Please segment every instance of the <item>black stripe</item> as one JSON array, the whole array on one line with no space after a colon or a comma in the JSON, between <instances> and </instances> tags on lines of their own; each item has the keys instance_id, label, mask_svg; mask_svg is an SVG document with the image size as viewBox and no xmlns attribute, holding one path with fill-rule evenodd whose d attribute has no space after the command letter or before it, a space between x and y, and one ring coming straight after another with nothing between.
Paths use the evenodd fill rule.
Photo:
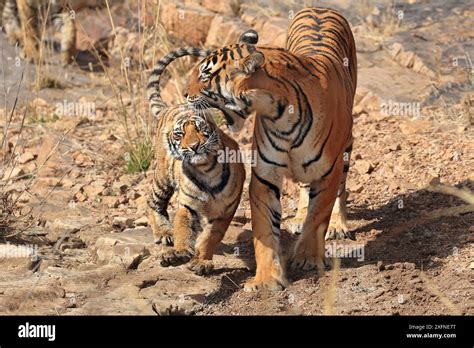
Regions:
<instances>
[{"instance_id":1,"label":"black stripe","mask_svg":"<svg viewBox=\"0 0 474 348\"><path fill-rule=\"evenodd\" d=\"M222 164L222 168L221 179L219 183L214 186L210 186L204 181L202 179L199 174L195 173L193 166L187 162L183 162L182 166L183 170L183 174L187 177L201 190L210 194L214 199L216 194L220 193L226 186L229 180L230 174L229 164L227 163Z\"/></svg>"},{"instance_id":2,"label":"black stripe","mask_svg":"<svg viewBox=\"0 0 474 348\"><path fill-rule=\"evenodd\" d=\"M310 200L313 199L323 191L324 191L324 189L318 190L320 191L316 191L313 189L311 189L309 193L309 198Z\"/></svg>"},{"instance_id":3,"label":"black stripe","mask_svg":"<svg viewBox=\"0 0 474 348\"><path fill-rule=\"evenodd\" d=\"M307 167L313 163L317 161L321 158L325 146L328 141L332 131L333 125L332 123L331 126L327 136L320 149L317 155L312 159L306 162L304 162L302 166L306 170Z\"/></svg>"},{"instance_id":4,"label":"black stripe","mask_svg":"<svg viewBox=\"0 0 474 348\"><path fill-rule=\"evenodd\" d=\"M322 178L324 178L328 176L332 171L338 159L337 155L333 163L327 172L322 175Z\"/></svg>"},{"instance_id":5,"label":"black stripe","mask_svg":"<svg viewBox=\"0 0 474 348\"><path fill-rule=\"evenodd\" d=\"M275 162L271 160L263 154L258 143L258 139L256 142L257 151L262 160L267 163L273 165L281 167L287 167L287 164L282 164Z\"/></svg>"},{"instance_id":6,"label":"black stripe","mask_svg":"<svg viewBox=\"0 0 474 348\"><path fill-rule=\"evenodd\" d=\"M277 199L280 200L280 191L278 187L270 182L260 177L254 172L253 174L261 183L265 185L272 191L273 191Z\"/></svg>"},{"instance_id":7,"label":"black stripe","mask_svg":"<svg viewBox=\"0 0 474 348\"><path fill-rule=\"evenodd\" d=\"M198 213L193 209L187 205L183 205L191 214L193 218L198 218Z\"/></svg>"}]
</instances>

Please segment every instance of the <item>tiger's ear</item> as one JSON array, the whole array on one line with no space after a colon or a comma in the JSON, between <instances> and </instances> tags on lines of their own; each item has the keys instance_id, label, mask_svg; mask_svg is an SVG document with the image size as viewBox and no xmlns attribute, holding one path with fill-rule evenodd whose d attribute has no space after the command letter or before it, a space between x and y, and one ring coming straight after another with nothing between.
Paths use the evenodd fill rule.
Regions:
<instances>
[{"instance_id":1,"label":"tiger's ear","mask_svg":"<svg viewBox=\"0 0 474 348\"><path fill-rule=\"evenodd\" d=\"M239 39L239 43L244 43L254 45L258 44L257 43L259 38L258 34L255 30L251 29L250 29L241 34L241 35Z\"/></svg>"},{"instance_id":2,"label":"tiger's ear","mask_svg":"<svg viewBox=\"0 0 474 348\"><path fill-rule=\"evenodd\" d=\"M251 74L258 70L260 68L261 68L265 61L265 57L262 52L255 51L240 61L240 70L246 74Z\"/></svg>"}]
</instances>

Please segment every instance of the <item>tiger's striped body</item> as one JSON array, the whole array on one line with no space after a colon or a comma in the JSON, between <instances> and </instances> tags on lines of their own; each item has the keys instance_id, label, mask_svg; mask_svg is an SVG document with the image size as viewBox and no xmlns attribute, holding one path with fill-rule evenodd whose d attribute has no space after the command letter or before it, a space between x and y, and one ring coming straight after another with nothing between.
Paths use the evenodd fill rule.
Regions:
<instances>
[{"instance_id":1,"label":"tiger's striped body","mask_svg":"<svg viewBox=\"0 0 474 348\"><path fill-rule=\"evenodd\" d=\"M199 274L208 273L212 268L212 256L217 245L223 237L232 219L239 204L245 178L245 171L242 163L225 163L219 159L220 151L239 151L239 145L216 126L212 116L212 110L198 111L188 105L166 106L160 97L159 87L161 68L173 56L166 56L158 63L151 76L148 88L151 112L158 118L156 146L156 166L153 172L153 189L149 202L149 218L153 233L156 242L175 246L160 257L162 266L178 265L190 261L189 268ZM177 209L173 222L170 221L167 211L169 201L176 192ZM207 51L195 50L189 54L204 55Z\"/></svg>"},{"instance_id":2,"label":"tiger's striped body","mask_svg":"<svg viewBox=\"0 0 474 348\"><path fill-rule=\"evenodd\" d=\"M21 43L23 47L23 52L27 59L38 60L39 50L39 45L41 41L41 19L46 14L53 19L54 24L61 27L61 60L64 65L70 63L75 56L76 50L76 30L74 21L75 17L74 12L86 7L94 7L103 5L103 2L99 0L6 0L2 15L3 25L8 38L13 43Z\"/></svg>"},{"instance_id":3,"label":"tiger's striped body","mask_svg":"<svg viewBox=\"0 0 474 348\"><path fill-rule=\"evenodd\" d=\"M249 191L250 197L255 252L257 264L256 277L245 285L247 290L262 288L279 289L287 283L279 251L281 212L280 196L283 178L290 178L302 184L300 204L295 220L301 232L291 259L291 268L324 270L325 237L347 237L345 183L352 146L352 109L357 80L355 43L348 23L338 12L330 9L310 8L298 12L289 27L286 49L256 46L256 32L244 33L240 43L219 49L203 60L191 75L188 88L188 99L193 103L204 99L214 106L232 111L239 116L229 121L235 129L239 129L249 114L255 112L253 147L259 155L257 165L253 169Z\"/></svg>"}]
</instances>

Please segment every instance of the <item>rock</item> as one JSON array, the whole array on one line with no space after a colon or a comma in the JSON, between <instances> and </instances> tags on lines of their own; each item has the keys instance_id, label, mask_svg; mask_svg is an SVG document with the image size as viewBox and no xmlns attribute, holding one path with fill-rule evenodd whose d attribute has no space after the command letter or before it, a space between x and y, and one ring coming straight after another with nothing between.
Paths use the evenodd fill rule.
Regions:
<instances>
[{"instance_id":1,"label":"rock","mask_svg":"<svg viewBox=\"0 0 474 348\"><path fill-rule=\"evenodd\" d=\"M223 14L228 16L232 16L236 15L239 9L239 0L228 0L224 1L220 0L203 0L201 4L203 6L209 10L215 12Z\"/></svg>"},{"instance_id":2,"label":"rock","mask_svg":"<svg viewBox=\"0 0 474 348\"><path fill-rule=\"evenodd\" d=\"M211 23L205 45L207 47L219 47L231 44L237 43L239 38L242 33L250 28L250 27L237 18L231 18L218 15L214 17Z\"/></svg>"},{"instance_id":3,"label":"rock","mask_svg":"<svg viewBox=\"0 0 474 348\"><path fill-rule=\"evenodd\" d=\"M119 206L120 202L119 198L116 196L106 196L102 198L103 205L104 204L108 206L106 207L112 208L116 208Z\"/></svg>"},{"instance_id":4,"label":"rock","mask_svg":"<svg viewBox=\"0 0 474 348\"><path fill-rule=\"evenodd\" d=\"M3 175L2 180L12 180L24 175L25 173L26 172L22 168L15 166L16 167L7 168Z\"/></svg>"},{"instance_id":5,"label":"rock","mask_svg":"<svg viewBox=\"0 0 474 348\"><path fill-rule=\"evenodd\" d=\"M77 192L74 196L74 197L77 202L83 202L87 200L87 196L81 192Z\"/></svg>"},{"instance_id":6,"label":"rock","mask_svg":"<svg viewBox=\"0 0 474 348\"><path fill-rule=\"evenodd\" d=\"M139 218L134 221L134 225L137 226L148 226L148 218L145 216L143 216Z\"/></svg>"},{"instance_id":7,"label":"rock","mask_svg":"<svg viewBox=\"0 0 474 348\"><path fill-rule=\"evenodd\" d=\"M148 199L146 196L142 196L135 200L135 204L139 212L145 212L148 207Z\"/></svg>"},{"instance_id":8,"label":"rock","mask_svg":"<svg viewBox=\"0 0 474 348\"><path fill-rule=\"evenodd\" d=\"M379 271L383 271L385 270L385 266L382 261L378 261L377 263L377 267Z\"/></svg>"},{"instance_id":9,"label":"rock","mask_svg":"<svg viewBox=\"0 0 474 348\"><path fill-rule=\"evenodd\" d=\"M288 26L288 19L281 18L275 17L270 17L264 24L262 29L259 32L259 45L269 45L275 47L280 47L284 48L286 44L286 33Z\"/></svg>"},{"instance_id":10,"label":"rock","mask_svg":"<svg viewBox=\"0 0 474 348\"><path fill-rule=\"evenodd\" d=\"M160 18L162 23L168 34L183 39L188 44L194 46L198 46L204 43L207 37L212 20L215 15L214 13L204 8L192 5L188 6L183 6L174 1L168 0L160 2Z\"/></svg>"},{"instance_id":11,"label":"rock","mask_svg":"<svg viewBox=\"0 0 474 348\"><path fill-rule=\"evenodd\" d=\"M154 245L151 231L149 228L141 227L142 228L128 229L120 233L115 233L99 238L96 242L94 248L98 260L102 262L117 263L121 264L127 269L136 269L140 263L145 258L150 254L148 247Z\"/></svg>"},{"instance_id":12,"label":"rock","mask_svg":"<svg viewBox=\"0 0 474 348\"><path fill-rule=\"evenodd\" d=\"M52 222L51 227L56 229L73 230L78 230L84 227L89 226L96 225L97 219L92 217L84 216L83 217L79 216L72 216L67 218L57 218Z\"/></svg>"},{"instance_id":13,"label":"rock","mask_svg":"<svg viewBox=\"0 0 474 348\"><path fill-rule=\"evenodd\" d=\"M28 151L28 152L23 153L18 159L18 163L23 164L25 164L35 159L37 157L34 154Z\"/></svg>"},{"instance_id":14,"label":"rock","mask_svg":"<svg viewBox=\"0 0 474 348\"><path fill-rule=\"evenodd\" d=\"M102 295L89 300L80 308L75 308L67 313L71 315L157 315L154 311L150 300L142 298L139 293L140 291L139 287L128 284L129 285L124 285Z\"/></svg>"},{"instance_id":15,"label":"rock","mask_svg":"<svg viewBox=\"0 0 474 348\"><path fill-rule=\"evenodd\" d=\"M127 192L129 186L128 184L121 181L118 181L113 183L112 188L116 191L120 193L126 193L126 190Z\"/></svg>"},{"instance_id":16,"label":"rock","mask_svg":"<svg viewBox=\"0 0 474 348\"><path fill-rule=\"evenodd\" d=\"M88 155L83 153L77 152L73 154L73 158L75 162L79 167L83 167L92 166L94 165L93 159Z\"/></svg>"},{"instance_id":17,"label":"rock","mask_svg":"<svg viewBox=\"0 0 474 348\"><path fill-rule=\"evenodd\" d=\"M368 161L364 160L358 160L354 163L353 168L360 174L370 174L374 169L373 165Z\"/></svg>"},{"instance_id":18,"label":"rock","mask_svg":"<svg viewBox=\"0 0 474 348\"><path fill-rule=\"evenodd\" d=\"M153 301L153 307L157 314L161 315L192 314L205 306L207 296L218 290L220 285L218 281L209 277L203 277L195 275L184 267L168 268L160 270L158 279L154 285L140 290L140 296L147 298Z\"/></svg>"},{"instance_id":19,"label":"rock","mask_svg":"<svg viewBox=\"0 0 474 348\"><path fill-rule=\"evenodd\" d=\"M419 119L421 120L405 120L404 122L400 122L399 125L400 130L403 134L410 135L408 134L422 133L426 132L428 128L432 125L431 121L427 120L423 120Z\"/></svg>"},{"instance_id":20,"label":"rock","mask_svg":"<svg viewBox=\"0 0 474 348\"><path fill-rule=\"evenodd\" d=\"M113 218L113 222L112 223L113 227L117 227L121 229L129 228L133 226L133 219L129 217L123 216L117 216Z\"/></svg>"},{"instance_id":21,"label":"rock","mask_svg":"<svg viewBox=\"0 0 474 348\"><path fill-rule=\"evenodd\" d=\"M83 188L85 194L90 198L94 198L102 194L102 193L105 189L105 186L101 184L91 184L93 185L85 186L84 189Z\"/></svg>"},{"instance_id":22,"label":"rock","mask_svg":"<svg viewBox=\"0 0 474 348\"><path fill-rule=\"evenodd\" d=\"M134 191L130 191L127 195L127 199L130 201L131 200L135 200L139 198L141 196L138 192Z\"/></svg>"},{"instance_id":23,"label":"rock","mask_svg":"<svg viewBox=\"0 0 474 348\"><path fill-rule=\"evenodd\" d=\"M364 188L364 185L359 183L360 184L357 184L353 186L349 187L349 189L351 192L358 193L362 192Z\"/></svg>"},{"instance_id":24,"label":"rock","mask_svg":"<svg viewBox=\"0 0 474 348\"><path fill-rule=\"evenodd\" d=\"M374 291L372 294L372 296L373 298L377 298L381 296L385 293L385 289L381 289Z\"/></svg>"}]
</instances>

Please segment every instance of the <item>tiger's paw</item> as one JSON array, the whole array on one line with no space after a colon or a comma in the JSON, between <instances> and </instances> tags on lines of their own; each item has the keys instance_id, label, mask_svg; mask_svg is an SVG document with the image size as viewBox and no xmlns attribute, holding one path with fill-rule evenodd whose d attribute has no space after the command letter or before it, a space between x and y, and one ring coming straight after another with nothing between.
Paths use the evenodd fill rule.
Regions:
<instances>
[{"instance_id":1,"label":"tiger's paw","mask_svg":"<svg viewBox=\"0 0 474 348\"><path fill-rule=\"evenodd\" d=\"M183 250L179 250L171 249L172 250L165 251L161 256L161 263L160 261L161 266L165 267L174 266L178 266L185 263L189 262L194 255L192 251L187 249Z\"/></svg>"},{"instance_id":2,"label":"tiger's paw","mask_svg":"<svg viewBox=\"0 0 474 348\"><path fill-rule=\"evenodd\" d=\"M324 275L325 267L324 257L312 255L307 255L303 253L295 253L290 262L290 268L294 270L299 270L297 269L308 271L317 269L320 276Z\"/></svg>"},{"instance_id":3,"label":"tiger's paw","mask_svg":"<svg viewBox=\"0 0 474 348\"><path fill-rule=\"evenodd\" d=\"M249 292L262 290L266 289L272 291L279 291L284 290L287 285L287 281L283 279L278 279L271 277L267 279L263 279L256 277L251 280L246 282L244 286L244 291Z\"/></svg>"},{"instance_id":4,"label":"tiger's paw","mask_svg":"<svg viewBox=\"0 0 474 348\"><path fill-rule=\"evenodd\" d=\"M213 264L212 260L205 260L195 258L195 259L191 260L191 261L187 267L196 274L201 276L210 274L214 268L214 264Z\"/></svg>"},{"instance_id":5,"label":"tiger's paw","mask_svg":"<svg viewBox=\"0 0 474 348\"><path fill-rule=\"evenodd\" d=\"M162 244L168 246L173 246L174 244L174 239L172 235L163 235L159 236L156 236L154 240L156 244Z\"/></svg>"},{"instance_id":6,"label":"tiger's paw","mask_svg":"<svg viewBox=\"0 0 474 348\"><path fill-rule=\"evenodd\" d=\"M325 240L341 240L346 239L355 240L354 234L350 232L346 224L336 220L335 222L331 221L325 236Z\"/></svg>"}]
</instances>

